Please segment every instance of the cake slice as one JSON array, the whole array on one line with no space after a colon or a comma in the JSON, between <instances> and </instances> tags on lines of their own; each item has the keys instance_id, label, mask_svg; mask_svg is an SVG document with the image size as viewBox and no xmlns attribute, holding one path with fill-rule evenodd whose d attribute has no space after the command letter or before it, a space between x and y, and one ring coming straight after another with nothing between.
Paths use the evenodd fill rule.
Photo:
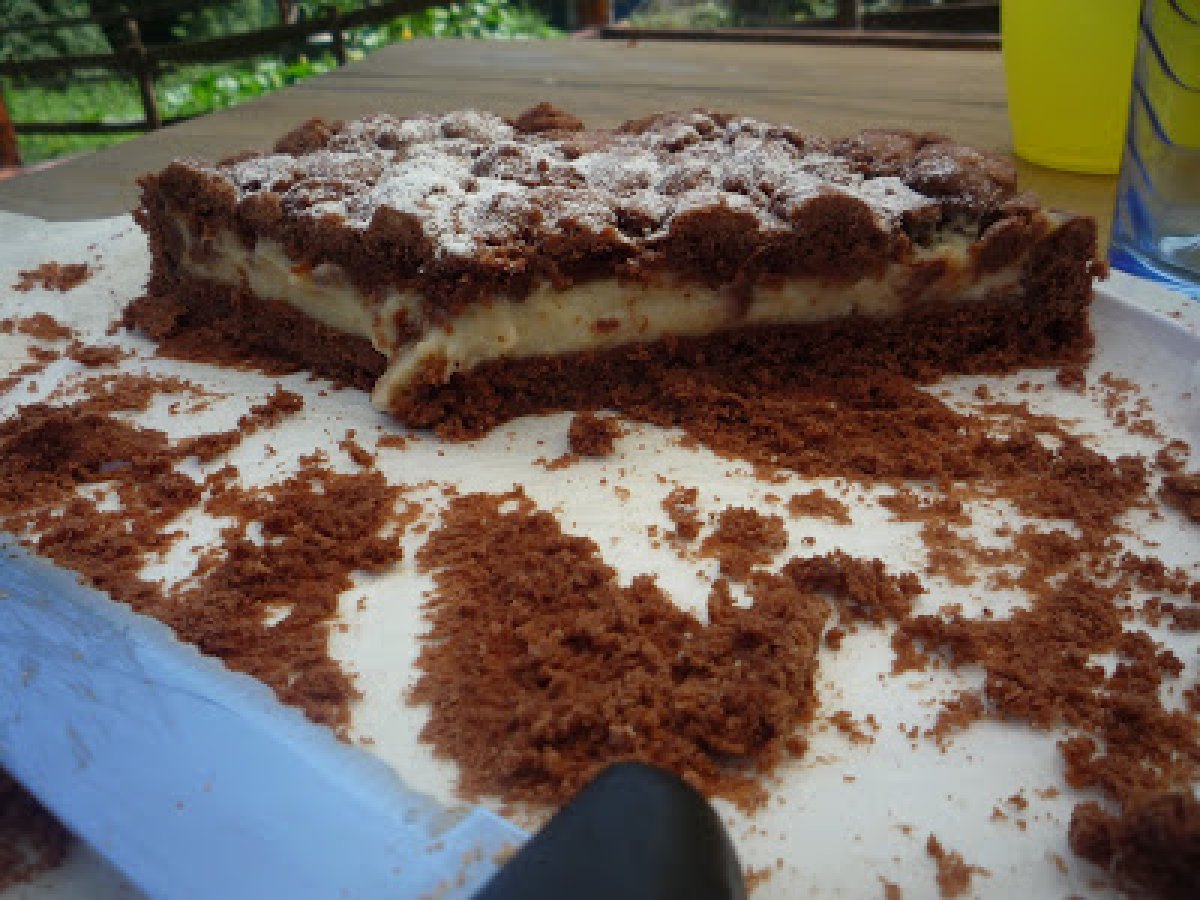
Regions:
<instances>
[{"instance_id":1,"label":"cake slice","mask_svg":"<svg viewBox=\"0 0 1200 900\"><path fill-rule=\"evenodd\" d=\"M1092 278L1101 272L1093 220L1041 209L1035 198L1018 193L1012 162L927 134L877 130L837 141L735 115L699 112L651 116L611 130L586 130L575 117L543 104L510 121L477 110L399 118L383 115L329 124L315 118L281 138L270 153L244 154L213 165L182 160L144 178L138 220L148 235L154 263L146 295L130 306L125 319L181 353L266 356L371 390L374 403L407 424L462 438L524 413L608 407L654 391L663 378L720 376L770 385L881 368L915 377L1081 361L1091 344L1088 317Z\"/></svg>"}]
</instances>

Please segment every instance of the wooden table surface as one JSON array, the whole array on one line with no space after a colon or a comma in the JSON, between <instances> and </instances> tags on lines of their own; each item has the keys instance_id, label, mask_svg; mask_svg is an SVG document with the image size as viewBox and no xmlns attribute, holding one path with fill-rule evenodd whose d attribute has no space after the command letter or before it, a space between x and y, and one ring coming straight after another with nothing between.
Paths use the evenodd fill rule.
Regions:
<instances>
[{"instance_id":1,"label":"wooden table surface","mask_svg":"<svg viewBox=\"0 0 1200 900\"><path fill-rule=\"evenodd\" d=\"M1011 153L1002 62L997 52L705 43L670 43L561 40L539 42L416 41L385 48L363 61L231 109L142 136L109 149L78 157L47 170L0 181L0 208L56 220L95 218L121 214L136 205L136 177L181 155L208 158L265 145L307 117L344 118L375 111L406 113L474 107L512 115L544 98L575 112L591 125L604 126L653 111L706 107L789 123L818 134L839 135L878 125L941 131L967 144ZM1115 178L1066 174L1020 163L1022 185L1037 192L1048 205L1091 214L1101 222L1101 235L1108 235Z\"/></svg>"}]
</instances>

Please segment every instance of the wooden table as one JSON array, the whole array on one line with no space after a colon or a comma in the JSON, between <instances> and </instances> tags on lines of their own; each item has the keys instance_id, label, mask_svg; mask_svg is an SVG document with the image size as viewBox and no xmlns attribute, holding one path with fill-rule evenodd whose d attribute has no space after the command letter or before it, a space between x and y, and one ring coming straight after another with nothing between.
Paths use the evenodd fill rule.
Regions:
<instances>
[{"instance_id":1,"label":"wooden table","mask_svg":"<svg viewBox=\"0 0 1200 900\"><path fill-rule=\"evenodd\" d=\"M706 107L791 123L811 132L838 135L881 124L942 132L973 146L1011 152L1001 55L994 52L703 43L668 43L561 40L540 42L416 41L383 49L366 60L243 105L179 125L0 184L0 208L60 221L118 215L136 205L136 177L179 156L212 157L268 144L287 129L311 115L340 119L374 111L405 113L475 107L512 115L544 98L573 111L593 125L604 126L653 111ZM1023 185L1039 193L1048 205L1093 214L1107 235L1115 183L1114 178L1065 174L1020 163Z\"/></svg>"}]
</instances>

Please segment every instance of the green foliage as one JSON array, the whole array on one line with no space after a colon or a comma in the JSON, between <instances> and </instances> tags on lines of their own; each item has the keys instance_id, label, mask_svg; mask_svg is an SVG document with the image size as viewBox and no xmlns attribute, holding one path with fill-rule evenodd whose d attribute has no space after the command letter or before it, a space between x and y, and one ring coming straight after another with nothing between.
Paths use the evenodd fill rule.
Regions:
<instances>
[{"instance_id":1,"label":"green foliage","mask_svg":"<svg viewBox=\"0 0 1200 900\"><path fill-rule=\"evenodd\" d=\"M699 29L725 27L733 23L732 14L728 4L719 0L702 0L702 2L683 6L674 6L669 3L646 3L629 16L630 24L637 27L656 28Z\"/></svg>"},{"instance_id":2,"label":"green foliage","mask_svg":"<svg viewBox=\"0 0 1200 900\"><path fill-rule=\"evenodd\" d=\"M232 64L179 66L164 72L156 79L156 93L163 118L198 115L221 109L337 67L327 48L294 58L267 56ZM399 18L388 25L357 29L346 34L350 58L358 58L387 44L418 37L509 38L546 38L560 36L536 11L499 0L478 0L425 10ZM138 122L144 114L135 85L106 71L91 73L77 73L59 83L48 80L7 84L4 92L14 122ZM274 0L233 0L200 7L176 18L171 28L178 38L192 41L278 23ZM28 163L112 144L136 135L133 131L127 135L20 135L21 156ZM88 14L88 4L66 0L0 0L0 22L15 22L18 14L28 21L43 21L52 17ZM43 36L40 44L19 45L12 36L0 37L0 59L5 51L18 58L69 53L107 53L109 49L99 29L91 28L89 44L57 45ZM316 15L326 3L308 2L298 4L301 16ZM360 8L361 2L338 2L346 9Z\"/></svg>"},{"instance_id":3,"label":"green foliage","mask_svg":"<svg viewBox=\"0 0 1200 900\"><path fill-rule=\"evenodd\" d=\"M481 38L500 39L523 38L551 38L561 36L562 32L546 23L541 14L524 5L516 5L500 0L473 0L473 1L432 7L398 18L387 26L386 31L391 42L416 37L445 38Z\"/></svg>"},{"instance_id":4,"label":"green foliage","mask_svg":"<svg viewBox=\"0 0 1200 900\"><path fill-rule=\"evenodd\" d=\"M303 57L293 62L284 62L276 58L265 58L241 64L216 67L206 66L191 66L180 69L161 79L156 87L162 114L167 118L198 115L225 108L337 67L332 55L315 59Z\"/></svg>"},{"instance_id":5,"label":"green foliage","mask_svg":"<svg viewBox=\"0 0 1200 900\"><path fill-rule=\"evenodd\" d=\"M275 0L225 0L225 2L208 3L198 8L187 9L180 13L173 24L172 33L177 40L184 41L200 40L269 27L280 24Z\"/></svg>"},{"instance_id":6,"label":"green foliage","mask_svg":"<svg viewBox=\"0 0 1200 900\"><path fill-rule=\"evenodd\" d=\"M64 18L87 17L90 13L89 4L83 0L0 0L0 59L34 59L63 55L102 54L110 51L101 29L93 25L56 29L16 30L20 26Z\"/></svg>"}]
</instances>

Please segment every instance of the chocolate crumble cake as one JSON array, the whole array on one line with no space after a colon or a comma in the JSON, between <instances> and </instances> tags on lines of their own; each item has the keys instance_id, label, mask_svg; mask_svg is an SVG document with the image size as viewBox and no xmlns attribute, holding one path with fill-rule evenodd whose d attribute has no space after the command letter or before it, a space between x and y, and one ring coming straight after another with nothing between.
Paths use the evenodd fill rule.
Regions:
<instances>
[{"instance_id":1,"label":"chocolate crumble cake","mask_svg":"<svg viewBox=\"0 0 1200 900\"><path fill-rule=\"evenodd\" d=\"M739 116L702 112L655 115L608 130L588 130L573 116L543 104L510 121L477 110L399 118L381 114L349 122L308 121L279 140L271 152L246 154L213 165L180 160L143 179L139 220L149 237L154 263L147 293L128 309L125 320L171 347L215 348L272 357L372 391L373 401L407 424L461 438L527 412L608 407L664 379L709 368L767 384L880 367L915 377L1081 361L1092 341L1087 318L1093 276L1101 274L1092 219L1042 209L1035 198L1018 192L1012 163L934 135L878 130L833 140Z\"/></svg>"}]
</instances>

